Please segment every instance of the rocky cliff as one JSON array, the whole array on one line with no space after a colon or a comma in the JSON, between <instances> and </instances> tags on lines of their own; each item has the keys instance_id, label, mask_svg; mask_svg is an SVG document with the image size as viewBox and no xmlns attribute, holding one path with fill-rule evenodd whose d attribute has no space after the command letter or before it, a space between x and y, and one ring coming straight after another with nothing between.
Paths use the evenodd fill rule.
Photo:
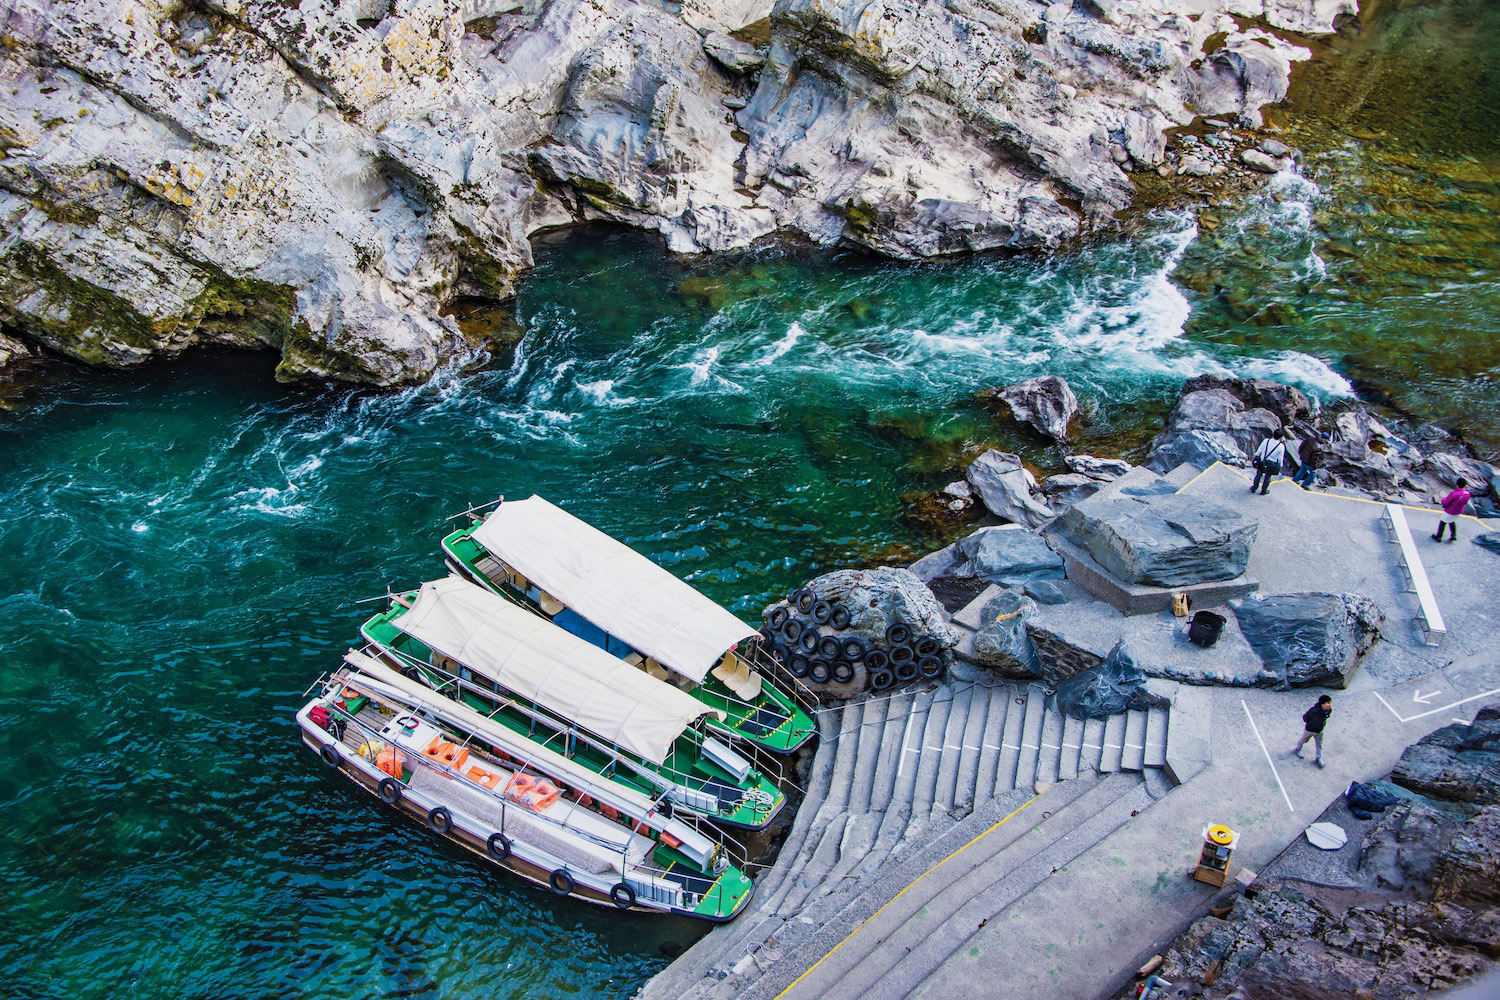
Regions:
<instances>
[{"instance_id":1,"label":"rocky cliff","mask_svg":"<svg viewBox=\"0 0 1500 1000\"><path fill-rule=\"evenodd\" d=\"M1167 129L1199 115L1248 115L1285 95L1290 65L1304 54L1284 34L1327 32L1355 10L1354 0L844 0L691 0L649 3L624 0L0 0L0 320L58 351L93 363L130 364L212 342L279 349L282 377L317 376L389 384L421 380L465 346L450 310L464 296L503 299L530 262L528 235L544 227L606 219L660 232L676 252L737 248L779 230L909 258L996 247L1044 247L1105 222L1132 197L1127 171L1160 163Z\"/></svg>"}]
</instances>

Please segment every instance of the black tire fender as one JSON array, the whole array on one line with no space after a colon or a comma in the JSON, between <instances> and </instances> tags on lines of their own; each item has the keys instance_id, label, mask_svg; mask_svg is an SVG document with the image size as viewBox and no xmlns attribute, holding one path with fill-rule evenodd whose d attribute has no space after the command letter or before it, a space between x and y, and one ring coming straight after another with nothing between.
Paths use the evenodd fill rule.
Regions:
<instances>
[{"instance_id":1,"label":"black tire fender","mask_svg":"<svg viewBox=\"0 0 1500 1000\"><path fill-rule=\"evenodd\" d=\"M615 906L621 909L628 909L636 905L636 894L630 886L624 883L618 883L610 889L610 896Z\"/></svg>"},{"instance_id":2,"label":"black tire fender","mask_svg":"<svg viewBox=\"0 0 1500 1000\"><path fill-rule=\"evenodd\" d=\"M944 663L941 657L935 655L923 657L917 662L918 673L925 679L934 679L942 674L944 667Z\"/></svg>"},{"instance_id":3,"label":"black tire fender","mask_svg":"<svg viewBox=\"0 0 1500 1000\"><path fill-rule=\"evenodd\" d=\"M767 617L766 621L770 628L774 630L779 629L790 619L790 612L786 605L777 605L771 609Z\"/></svg>"},{"instance_id":4,"label":"black tire fender","mask_svg":"<svg viewBox=\"0 0 1500 1000\"><path fill-rule=\"evenodd\" d=\"M868 652L864 658L865 665L868 670L873 671L883 669L889 665L890 661L889 655L883 650L876 649Z\"/></svg>"},{"instance_id":5,"label":"black tire fender","mask_svg":"<svg viewBox=\"0 0 1500 1000\"><path fill-rule=\"evenodd\" d=\"M832 604L825 600L818 600L812 606L808 614L814 622L819 625L827 624L831 618L832 608Z\"/></svg>"},{"instance_id":6,"label":"black tire fender","mask_svg":"<svg viewBox=\"0 0 1500 1000\"><path fill-rule=\"evenodd\" d=\"M889 651L888 656L889 661L892 666L899 666L903 664L912 662L916 659L914 651L908 646L895 646Z\"/></svg>"},{"instance_id":7,"label":"black tire fender","mask_svg":"<svg viewBox=\"0 0 1500 1000\"><path fill-rule=\"evenodd\" d=\"M825 683L830 679L831 673L830 665L825 660L816 660L811 663L809 668L808 679L815 683Z\"/></svg>"},{"instance_id":8,"label":"black tire fender","mask_svg":"<svg viewBox=\"0 0 1500 1000\"><path fill-rule=\"evenodd\" d=\"M900 623L892 623L886 630L885 636L888 644L894 646L905 645L912 637L912 631L910 626Z\"/></svg>"},{"instance_id":9,"label":"black tire fender","mask_svg":"<svg viewBox=\"0 0 1500 1000\"><path fill-rule=\"evenodd\" d=\"M802 612L808 613L817 599L815 594L810 588L801 588L792 594L788 602Z\"/></svg>"},{"instance_id":10,"label":"black tire fender","mask_svg":"<svg viewBox=\"0 0 1500 1000\"><path fill-rule=\"evenodd\" d=\"M895 675L888 669L882 668L872 672L869 678L870 688L875 691L883 691L892 687L895 682Z\"/></svg>"},{"instance_id":11,"label":"black tire fender","mask_svg":"<svg viewBox=\"0 0 1500 1000\"><path fill-rule=\"evenodd\" d=\"M804 625L799 619L789 619L781 625L781 636L789 643L796 643L804 631Z\"/></svg>"},{"instance_id":12,"label":"black tire fender","mask_svg":"<svg viewBox=\"0 0 1500 1000\"><path fill-rule=\"evenodd\" d=\"M486 845L487 852L491 858L497 861L503 861L511 855L512 849L512 841L502 833L497 831L488 838Z\"/></svg>"},{"instance_id":13,"label":"black tire fender","mask_svg":"<svg viewBox=\"0 0 1500 1000\"><path fill-rule=\"evenodd\" d=\"M810 666L810 661L806 657L799 654L791 656L786 663L786 669L791 676L798 679L802 679L806 677Z\"/></svg>"},{"instance_id":14,"label":"black tire fender","mask_svg":"<svg viewBox=\"0 0 1500 1000\"><path fill-rule=\"evenodd\" d=\"M829 624L836 630L842 630L848 628L852 620L851 612L841 604L834 604L830 614Z\"/></svg>"},{"instance_id":15,"label":"black tire fender","mask_svg":"<svg viewBox=\"0 0 1500 1000\"><path fill-rule=\"evenodd\" d=\"M452 821L451 814L445 806L438 806L430 810L427 816L427 826L433 831L440 834L447 834L452 828Z\"/></svg>"},{"instance_id":16,"label":"black tire fender","mask_svg":"<svg viewBox=\"0 0 1500 1000\"><path fill-rule=\"evenodd\" d=\"M809 628L803 632L797 641L798 647L806 653L816 653L819 647L820 637L818 633L815 629Z\"/></svg>"},{"instance_id":17,"label":"black tire fender","mask_svg":"<svg viewBox=\"0 0 1500 1000\"><path fill-rule=\"evenodd\" d=\"M320 747L319 754L324 763L329 767L335 769L339 767L341 761L339 753L332 744L323 743Z\"/></svg>"},{"instance_id":18,"label":"black tire fender","mask_svg":"<svg viewBox=\"0 0 1500 1000\"><path fill-rule=\"evenodd\" d=\"M570 874L564 869L553 870L549 877L549 886L554 893L563 896L571 895L575 887L574 881Z\"/></svg>"},{"instance_id":19,"label":"black tire fender","mask_svg":"<svg viewBox=\"0 0 1500 1000\"><path fill-rule=\"evenodd\" d=\"M847 683L853 680L855 673L855 666L848 661L840 660L832 663L830 669L832 680L838 683Z\"/></svg>"},{"instance_id":20,"label":"black tire fender","mask_svg":"<svg viewBox=\"0 0 1500 1000\"><path fill-rule=\"evenodd\" d=\"M857 662L865 658L869 651L867 643L861 638L856 636L846 636L841 641L841 654L842 658L851 662Z\"/></svg>"},{"instance_id":21,"label":"black tire fender","mask_svg":"<svg viewBox=\"0 0 1500 1000\"><path fill-rule=\"evenodd\" d=\"M381 801L393 806L398 804L402 797L402 790L400 784L392 777L382 778L376 788Z\"/></svg>"},{"instance_id":22,"label":"black tire fender","mask_svg":"<svg viewBox=\"0 0 1500 1000\"><path fill-rule=\"evenodd\" d=\"M898 681L907 682L918 678L919 670L915 661L909 660L895 666L895 676Z\"/></svg>"},{"instance_id":23,"label":"black tire fender","mask_svg":"<svg viewBox=\"0 0 1500 1000\"><path fill-rule=\"evenodd\" d=\"M842 653L842 643L838 637L829 635L820 638L818 648L819 655L826 660L838 659Z\"/></svg>"},{"instance_id":24,"label":"black tire fender","mask_svg":"<svg viewBox=\"0 0 1500 1000\"><path fill-rule=\"evenodd\" d=\"M930 636L926 636L914 643L913 646L915 652L919 658L923 658L938 655L941 651L941 644L937 639Z\"/></svg>"}]
</instances>

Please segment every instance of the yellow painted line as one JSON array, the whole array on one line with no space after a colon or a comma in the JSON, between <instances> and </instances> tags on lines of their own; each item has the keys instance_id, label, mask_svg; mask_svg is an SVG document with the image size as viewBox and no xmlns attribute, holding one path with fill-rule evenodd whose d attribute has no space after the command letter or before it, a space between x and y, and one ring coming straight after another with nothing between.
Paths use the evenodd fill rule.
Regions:
<instances>
[{"instance_id":1,"label":"yellow painted line","mask_svg":"<svg viewBox=\"0 0 1500 1000\"><path fill-rule=\"evenodd\" d=\"M1391 502L1311 490L1304 490L1308 495L1333 500L1349 501L1384 506ZM1251 479L1244 471L1216 460L1215 463L1179 488L1179 492L1196 482L1214 468L1222 468L1247 481ZM1403 509L1430 514L1436 514L1438 508L1405 504L1393 504ZM1481 519L1475 516L1465 514L1460 517L1473 522L1485 531L1500 530L1491 528ZM1272 482L1291 482L1290 477L1283 476Z\"/></svg>"},{"instance_id":2,"label":"yellow painted line","mask_svg":"<svg viewBox=\"0 0 1500 1000\"><path fill-rule=\"evenodd\" d=\"M887 908L892 905L913 887L944 865L976 843L993 832L1036 801L1042 795L1035 795L1023 804L941 860L911 882L852 931L780 993L774 1000L780 1000L797 987L801 982Z\"/></svg>"}]
</instances>

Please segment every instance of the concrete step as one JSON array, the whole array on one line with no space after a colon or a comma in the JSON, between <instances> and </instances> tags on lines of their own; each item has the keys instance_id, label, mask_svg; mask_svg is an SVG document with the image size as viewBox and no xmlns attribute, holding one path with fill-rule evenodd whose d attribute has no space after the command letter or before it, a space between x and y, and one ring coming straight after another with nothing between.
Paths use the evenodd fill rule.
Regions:
<instances>
[{"instance_id":1,"label":"concrete step","mask_svg":"<svg viewBox=\"0 0 1500 1000\"><path fill-rule=\"evenodd\" d=\"M1063 715L1048 701L1044 701L1045 709L1040 737L1040 743L1036 778L1036 782L1055 783L1059 778L1059 761L1061 753Z\"/></svg>"},{"instance_id":2,"label":"concrete step","mask_svg":"<svg viewBox=\"0 0 1500 1000\"><path fill-rule=\"evenodd\" d=\"M890 704L890 698L880 698L863 703L863 711L856 740L855 767L849 792L847 808L852 812L863 813L868 811L871 788L880 758L881 741Z\"/></svg>"},{"instance_id":3,"label":"concrete step","mask_svg":"<svg viewBox=\"0 0 1500 1000\"><path fill-rule=\"evenodd\" d=\"M1102 748L1104 740L1104 721L1095 719L1085 720L1084 727L1083 743L1080 761L1080 771L1086 769L1098 772L1101 768Z\"/></svg>"},{"instance_id":4,"label":"concrete step","mask_svg":"<svg viewBox=\"0 0 1500 1000\"><path fill-rule=\"evenodd\" d=\"M997 792L1017 787L1016 777L1021 754L1022 737L1027 699L1025 690L1018 687L1011 694L1007 703L1007 711L1002 735L1000 756L998 761L996 785Z\"/></svg>"},{"instance_id":5,"label":"concrete step","mask_svg":"<svg viewBox=\"0 0 1500 1000\"><path fill-rule=\"evenodd\" d=\"M878 756L863 807L863 811L883 814L891 799L902 754L901 739L916 702L916 693L908 689L887 699L884 719L878 730Z\"/></svg>"},{"instance_id":6,"label":"concrete step","mask_svg":"<svg viewBox=\"0 0 1500 1000\"><path fill-rule=\"evenodd\" d=\"M891 776L890 792L883 807L882 819L872 854L877 855L876 868L897 845L910 819L912 798L918 775L918 766L928 721L938 689L928 688L915 692L911 709L900 726L892 727L891 735L895 735L899 750Z\"/></svg>"},{"instance_id":7,"label":"concrete step","mask_svg":"<svg viewBox=\"0 0 1500 1000\"><path fill-rule=\"evenodd\" d=\"M1026 688L1026 702L1022 729L1021 746L1014 787L1025 788L1033 786L1036 781L1040 739L1046 710L1043 689L1034 683Z\"/></svg>"},{"instance_id":8,"label":"concrete step","mask_svg":"<svg viewBox=\"0 0 1500 1000\"><path fill-rule=\"evenodd\" d=\"M984 736L993 699L993 689L987 685L976 685L973 689L970 710L960 738L963 747L955 774L951 802L951 811L955 818L961 818L971 812L976 798L980 793L977 786L977 779L983 747Z\"/></svg>"},{"instance_id":9,"label":"concrete step","mask_svg":"<svg viewBox=\"0 0 1500 1000\"><path fill-rule=\"evenodd\" d=\"M1130 814L1112 806L1137 791L1146 799L1138 779L1118 776L1103 780L1085 780L1055 787L1020 815L1050 804L1042 820L1008 833L1005 825L918 879L848 940L835 939L829 951L809 946L790 956L788 968L771 970L751 989L740 994L749 999L774 996L773 990L821 960L786 995L792 997L906 996L982 921L1002 911L1051 872L1092 846ZM814 937L808 944L822 946L822 940Z\"/></svg>"},{"instance_id":10,"label":"concrete step","mask_svg":"<svg viewBox=\"0 0 1500 1000\"><path fill-rule=\"evenodd\" d=\"M1099 769L1101 773L1110 773L1120 770L1125 730L1125 715L1114 715L1104 719L1104 742Z\"/></svg>"},{"instance_id":11,"label":"concrete step","mask_svg":"<svg viewBox=\"0 0 1500 1000\"><path fill-rule=\"evenodd\" d=\"M1013 698L1015 689L1012 685L1002 684L990 688L986 720L981 740L981 747L975 781L977 802L996 794L997 778L1007 712Z\"/></svg>"},{"instance_id":12,"label":"concrete step","mask_svg":"<svg viewBox=\"0 0 1500 1000\"><path fill-rule=\"evenodd\" d=\"M975 599L952 615L952 622L970 631L978 631L981 625L980 614L986 604L1006 589L997 585L989 585Z\"/></svg>"},{"instance_id":13,"label":"concrete step","mask_svg":"<svg viewBox=\"0 0 1500 1000\"><path fill-rule=\"evenodd\" d=\"M1165 765L1166 749L1169 721L1169 710L1164 707L1152 707L1147 714L1146 743L1144 754L1144 766L1159 769Z\"/></svg>"},{"instance_id":14,"label":"concrete step","mask_svg":"<svg viewBox=\"0 0 1500 1000\"><path fill-rule=\"evenodd\" d=\"M974 684L967 684L955 692L943 738L941 757L929 806L929 813L951 815L957 798L957 778L961 760L965 752L964 735L975 707L976 690Z\"/></svg>"},{"instance_id":15,"label":"concrete step","mask_svg":"<svg viewBox=\"0 0 1500 1000\"><path fill-rule=\"evenodd\" d=\"M945 751L948 721L954 711L955 701L963 695L951 689L943 689L933 701L928 713L920 742L914 745L916 753L910 757L917 772L912 794L910 812L912 819L925 821L932 805L934 792Z\"/></svg>"},{"instance_id":16,"label":"concrete step","mask_svg":"<svg viewBox=\"0 0 1500 1000\"><path fill-rule=\"evenodd\" d=\"M1122 754L1121 769L1129 771L1141 771L1144 765L1144 749L1147 721L1146 712L1139 710L1132 710L1126 713L1125 724L1124 746Z\"/></svg>"},{"instance_id":17,"label":"concrete step","mask_svg":"<svg viewBox=\"0 0 1500 1000\"><path fill-rule=\"evenodd\" d=\"M1067 716L1063 716L1062 747L1060 753L1058 773L1059 781L1078 777L1084 726L1083 721Z\"/></svg>"}]
</instances>

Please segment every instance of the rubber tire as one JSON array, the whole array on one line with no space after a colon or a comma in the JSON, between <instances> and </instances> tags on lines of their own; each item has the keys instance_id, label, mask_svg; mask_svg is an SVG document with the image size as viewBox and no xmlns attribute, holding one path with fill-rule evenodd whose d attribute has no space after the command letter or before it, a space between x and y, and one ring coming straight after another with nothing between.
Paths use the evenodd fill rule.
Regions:
<instances>
[{"instance_id":1,"label":"rubber tire","mask_svg":"<svg viewBox=\"0 0 1500 1000\"><path fill-rule=\"evenodd\" d=\"M912 662L916 659L914 651L908 646L903 645L892 648L888 653L889 661L892 666L897 666L907 663Z\"/></svg>"},{"instance_id":2,"label":"rubber tire","mask_svg":"<svg viewBox=\"0 0 1500 1000\"><path fill-rule=\"evenodd\" d=\"M855 669L854 664L844 660L836 660L830 666L830 675L832 680L837 683L847 683L853 680L855 675Z\"/></svg>"},{"instance_id":3,"label":"rubber tire","mask_svg":"<svg viewBox=\"0 0 1500 1000\"><path fill-rule=\"evenodd\" d=\"M831 673L830 665L825 660L816 660L811 663L809 668L808 679L814 683L826 683L830 679Z\"/></svg>"},{"instance_id":4,"label":"rubber tire","mask_svg":"<svg viewBox=\"0 0 1500 1000\"><path fill-rule=\"evenodd\" d=\"M633 889L625 883L618 883L610 889L611 900L618 909L629 909L636 905L637 898Z\"/></svg>"},{"instance_id":5,"label":"rubber tire","mask_svg":"<svg viewBox=\"0 0 1500 1000\"><path fill-rule=\"evenodd\" d=\"M938 640L929 636L921 639L913 644L913 649L919 659L931 656L937 656L941 651L941 645Z\"/></svg>"},{"instance_id":6,"label":"rubber tire","mask_svg":"<svg viewBox=\"0 0 1500 1000\"><path fill-rule=\"evenodd\" d=\"M787 672L793 677L800 680L807 676L810 665L808 658L802 655L798 654L790 657L786 664Z\"/></svg>"},{"instance_id":7,"label":"rubber tire","mask_svg":"<svg viewBox=\"0 0 1500 1000\"><path fill-rule=\"evenodd\" d=\"M319 751L319 755L325 764L332 769L337 769L340 764L340 757L337 750L330 744L321 744Z\"/></svg>"},{"instance_id":8,"label":"rubber tire","mask_svg":"<svg viewBox=\"0 0 1500 1000\"><path fill-rule=\"evenodd\" d=\"M804 631L805 627L803 622L797 619L790 619L782 625L780 633L787 643L796 643Z\"/></svg>"},{"instance_id":9,"label":"rubber tire","mask_svg":"<svg viewBox=\"0 0 1500 1000\"><path fill-rule=\"evenodd\" d=\"M852 620L852 616L847 608L840 604L834 604L830 614L829 624L836 630L843 630L848 628Z\"/></svg>"},{"instance_id":10,"label":"rubber tire","mask_svg":"<svg viewBox=\"0 0 1500 1000\"><path fill-rule=\"evenodd\" d=\"M824 600L820 600L815 602L810 610L809 614L811 618L816 624L821 625L827 624L830 620L833 606L830 602Z\"/></svg>"},{"instance_id":11,"label":"rubber tire","mask_svg":"<svg viewBox=\"0 0 1500 1000\"><path fill-rule=\"evenodd\" d=\"M446 834L452 830L452 821L451 814L445 806L438 806L430 810L427 817L427 825L434 833Z\"/></svg>"},{"instance_id":12,"label":"rubber tire","mask_svg":"<svg viewBox=\"0 0 1500 1000\"><path fill-rule=\"evenodd\" d=\"M890 658L888 654L883 650L875 649L867 653L864 658L864 663L868 671L873 671L883 669L889 666Z\"/></svg>"},{"instance_id":13,"label":"rubber tire","mask_svg":"<svg viewBox=\"0 0 1500 1000\"><path fill-rule=\"evenodd\" d=\"M575 887L575 883L571 876L563 869L559 869L552 872L548 881L552 892L561 896L571 895Z\"/></svg>"},{"instance_id":14,"label":"rubber tire","mask_svg":"<svg viewBox=\"0 0 1500 1000\"><path fill-rule=\"evenodd\" d=\"M945 664L940 656L926 656L917 661L917 666L920 676L925 679L934 679L942 675Z\"/></svg>"},{"instance_id":15,"label":"rubber tire","mask_svg":"<svg viewBox=\"0 0 1500 1000\"><path fill-rule=\"evenodd\" d=\"M885 636L887 643L894 646L903 645L910 641L912 634L910 626L900 623L893 623L886 629Z\"/></svg>"},{"instance_id":16,"label":"rubber tire","mask_svg":"<svg viewBox=\"0 0 1500 1000\"><path fill-rule=\"evenodd\" d=\"M883 668L869 673L869 685L872 690L877 691L889 690L895 683L895 676L890 670Z\"/></svg>"},{"instance_id":17,"label":"rubber tire","mask_svg":"<svg viewBox=\"0 0 1500 1000\"><path fill-rule=\"evenodd\" d=\"M851 662L860 662L869 652L868 644L861 638L856 636L846 636L841 641L841 654L842 658Z\"/></svg>"},{"instance_id":18,"label":"rubber tire","mask_svg":"<svg viewBox=\"0 0 1500 1000\"><path fill-rule=\"evenodd\" d=\"M900 664L895 667L895 676L898 681L907 682L914 680L919 676L919 671L915 661L908 661Z\"/></svg>"},{"instance_id":19,"label":"rubber tire","mask_svg":"<svg viewBox=\"0 0 1500 1000\"><path fill-rule=\"evenodd\" d=\"M792 594L788 603L796 607L799 612L808 613L817 599L815 594L810 588L802 588Z\"/></svg>"},{"instance_id":20,"label":"rubber tire","mask_svg":"<svg viewBox=\"0 0 1500 1000\"><path fill-rule=\"evenodd\" d=\"M502 833L496 831L488 839L486 845L487 852L494 861L503 861L511 855L512 849L512 841Z\"/></svg>"},{"instance_id":21,"label":"rubber tire","mask_svg":"<svg viewBox=\"0 0 1500 1000\"><path fill-rule=\"evenodd\" d=\"M780 629L790 618L790 610L784 605L777 605L770 610L766 620L772 630Z\"/></svg>"},{"instance_id":22,"label":"rubber tire","mask_svg":"<svg viewBox=\"0 0 1500 1000\"><path fill-rule=\"evenodd\" d=\"M395 806L401 801L402 793L400 784L393 777L385 777L377 784L377 791L381 800L389 805Z\"/></svg>"},{"instance_id":23,"label":"rubber tire","mask_svg":"<svg viewBox=\"0 0 1500 1000\"><path fill-rule=\"evenodd\" d=\"M815 629L810 628L803 632L797 641L798 648L804 652L810 654L815 654L818 650L821 637Z\"/></svg>"},{"instance_id":24,"label":"rubber tire","mask_svg":"<svg viewBox=\"0 0 1500 1000\"><path fill-rule=\"evenodd\" d=\"M783 645L779 643L773 643L766 646L765 650L767 657L779 665L784 666L790 654L787 648Z\"/></svg>"},{"instance_id":25,"label":"rubber tire","mask_svg":"<svg viewBox=\"0 0 1500 1000\"><path fill-rule=\"evenodd\" d=\"M822 636L818 645L818 654L825 660L831 660L839 658L842 654L842 642L835 636Z\"/></svg>"}]
</instances>

